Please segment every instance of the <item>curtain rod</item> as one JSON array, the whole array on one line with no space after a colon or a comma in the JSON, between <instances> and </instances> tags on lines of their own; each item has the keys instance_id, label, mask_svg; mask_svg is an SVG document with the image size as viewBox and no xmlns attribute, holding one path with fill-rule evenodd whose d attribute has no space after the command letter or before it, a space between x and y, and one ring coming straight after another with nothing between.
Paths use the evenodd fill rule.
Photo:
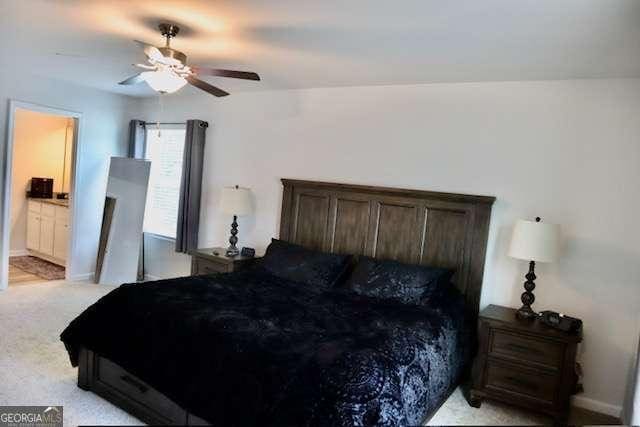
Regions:
<instances>
[{"instance_id":1,"label":"curtain rod","mask_svg":"<svg viewBox=\"0 0 640 427\"><path fill-rule=\"evenodd\" d=\"M153 122L140 121L140 122L143 126L152 125L158 125L156 124L163 125L185 125L186 127L186 122L157 122L153 121ZM204 121L200 121L200 126L205 128L208 127L208 122Z\"/></svg>"},{"instance_id":2,"label":"curtain rod","mask_svg":"<svg viewBox=\"0 0 640 427\"><path fill-rule=\"evenodd\" d=\"M142 123L146 124L145 125L149 124L172 125L186 125L186 122L158 122L154 121L150 122L143 121Z\"/></svg>"}]
</instances>

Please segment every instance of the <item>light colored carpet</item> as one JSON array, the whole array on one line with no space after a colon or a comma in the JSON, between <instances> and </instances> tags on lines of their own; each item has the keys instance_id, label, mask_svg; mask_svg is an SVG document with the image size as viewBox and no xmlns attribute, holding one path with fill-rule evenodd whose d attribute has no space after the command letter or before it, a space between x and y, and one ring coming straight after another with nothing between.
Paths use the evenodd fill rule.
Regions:
<instances>
[{"instance_id":1,"label":"light colored carpet","mask_svg":"<svg viewBox=\"0 0 640 427\"><path fill-rule=\"evenodd\" d=\"M142 424L138 420L92 393L81 390L76 385L77 370L71 367L65 348L58 336L66 325L85 308L110 291L112 287L90 284L70 284L63 281L55 281L44 286L38 284L10 287L0 294L0 405L63 405L64 424L69 426L99 424L105 425Z\"/></svg>"},{"instance_id":2,"label":"light colored carpet","mask_svg":"<svg viewBox=\"0 0 640 427\"><path fill-rule=\"evenodd\" d=\"M85 308L110 291L113 287L84 283L71 283L64 281L53 281L44 286L37 284L12 287L0 293L0 405L64 405L64 425L141 425L140 421L90 392L83 391L76 386L77 370L71 367L63 344L59 339L59 335L69 322ZM480 409L471 408L464 399L460 390L456 390L430 421L428 425L531 425L550 424L550 419L494 402L484 402Z\"/></svg>"},{"instance_id":3,"label":"light colored carpet","mask_svg":"<svg viewBox=\"0 0 640 427\"><path fill-rule=\"evenodd\" d=\"M491 425L495 426L504 425L518 426L535 425L548 425L552 422L551 418L524 411L517 408L491 401L484 401L480 408L473 408L469 406L462 393L459 387L449 398L429 421L427 425L433 426L444 425Z\"/></svg>"},{"instance_id":4,"label":"light colored carpet","mask_svg":"<svg viewBox=\"0 0 640 427\"><path fill-rule=\"evenodd\" d=\"M9 285L12 286L26 284L30 284L42 282L43 279L39 277L34 274L27 272L18 268L13 265L9 264Z\"/></svg>"}]
</instances>

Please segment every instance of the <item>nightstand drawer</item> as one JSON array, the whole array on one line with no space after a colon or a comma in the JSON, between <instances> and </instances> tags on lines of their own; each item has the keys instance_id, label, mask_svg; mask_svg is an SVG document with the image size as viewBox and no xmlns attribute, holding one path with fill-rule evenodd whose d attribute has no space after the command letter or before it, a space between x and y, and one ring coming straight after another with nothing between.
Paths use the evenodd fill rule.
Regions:
<instances>
[{"instance_id":1,"label":"nightstand drawer","mask_svg":"<svg viewBox=\"0 0 640 427\"><path fill-rule=\"evenodd\" d=\"M538 339L530 337L526 337L495 329L493 329L493 336L489 350L490 354L504 357L519 361L524 360L544 365L558 370L562 365L564 353L564 344L548 340Z\"/></svg>"},{"instance_id":2,"label":"nightstand drawer","mask_svg":"<svg viewBox=\"0 0 640 427\"><path fill-rule=\"evenodd\" d=\"M194 258L193 261L194 264L192 270L192 274L197 275L202 275L219 273L230 272L232 271L232 265L228 264L219 263L208 259L198 258Z\"/></svg>"},{"instance_id":3,"label":"nightstand drawer","mask_svg":"<svg viewBox=\"0 0 640 427\"><path fill-rule=\"evenodd\" d=\"M504 391L529 396L550 403L554 402L558 378L556 375L527 370L523 370L503 364L489 361L487 368L486 388L502 392Z\"/></svg>"},{"instance_id":4,"label":"nightstand drawer","mask_svg":"<svg viewBox=\"0 0 640 427\"><path fill-rule=\"evenodd\" d=\"M214 248L203 248L191 251L192 261L191 275L202 275L220 273L229 273L239 271L250 267L257 258L251 257L245 257L240 255L232 257L225 256L226 248L216 247Z\"/></svg>"}]
</instances>

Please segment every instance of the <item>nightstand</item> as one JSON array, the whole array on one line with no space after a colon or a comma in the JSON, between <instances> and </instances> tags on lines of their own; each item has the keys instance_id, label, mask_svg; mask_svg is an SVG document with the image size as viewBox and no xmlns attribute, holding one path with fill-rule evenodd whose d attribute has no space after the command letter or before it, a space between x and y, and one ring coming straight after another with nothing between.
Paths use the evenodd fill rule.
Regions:
<instances>
[{"instance_id":1,"label":"nightstand","mask_svg":"<svg viewBox=\"0 0 640 427\"><path fill-rule=\"evenodd\" d=\"M191 275L199 275L219 273L224 273L238 271L251 265L257 259L254 257L244 257L239 255L234 257L229 257L225 256L226 248L205 248L193 250L190 254L192 258L191 271ZM214 252L219 254L215 256Z\"/></svg>"},{"instance_id":2,"label":"nightstand","mask_svg":"<svg viewBox=\"0 0 640 427\"><path fill-rule=\"evenodd\" d=\"M537 319L526 321L516 319L516 309L491 305L481 312L479 318L479 351L473 365L473 379L469 403L478 408L485 397L524 407L551 415L558 424L566 423L569 411L570 397L575 391L577 379L575 371L575 361L577 345L582 340L582 329L573 335L548 327Z\"/></svg>"}]
</instances>

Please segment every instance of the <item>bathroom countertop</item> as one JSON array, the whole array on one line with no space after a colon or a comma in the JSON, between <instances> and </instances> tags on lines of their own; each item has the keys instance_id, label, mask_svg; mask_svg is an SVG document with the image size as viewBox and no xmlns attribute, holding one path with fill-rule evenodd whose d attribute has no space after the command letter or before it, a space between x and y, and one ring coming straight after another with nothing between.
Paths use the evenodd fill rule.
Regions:
<instances>
[{"instance_id":1,"label":"bathroom countertop","mask_svg":"<svg viewBox=\"0 0 640 427\"><path fill-rule=\"evenodd\" d=\"M27 199L31 200L54 205L65 207L69 207L69 200L67 199L59 199L53 198L49 199L45 198L38 198L30 197Z\"/></svg>"}]
</instances>

